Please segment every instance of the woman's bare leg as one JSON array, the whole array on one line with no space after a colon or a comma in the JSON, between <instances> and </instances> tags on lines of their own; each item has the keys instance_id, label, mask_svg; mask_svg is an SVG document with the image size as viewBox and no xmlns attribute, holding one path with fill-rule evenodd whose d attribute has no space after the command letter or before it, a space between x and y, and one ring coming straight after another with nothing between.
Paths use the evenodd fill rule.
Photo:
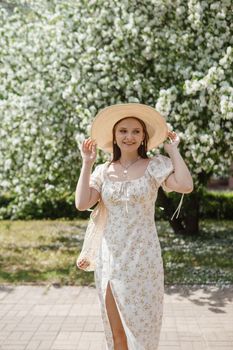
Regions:
<instances>
[{"instance_id":1,"label":"woman's bare leg","mask_svg":"<svg viewBox=\"0 0 233 350\"><path fill-rule=\"evenodd\" d=\"M114 298L111 290L109 282L108 283L106 293L106 300L105 298L107 312L112 331L114 343L114 350L128 350L127 344L127 340L123 326L120 317Z\"/></svg>"}]
</instances>

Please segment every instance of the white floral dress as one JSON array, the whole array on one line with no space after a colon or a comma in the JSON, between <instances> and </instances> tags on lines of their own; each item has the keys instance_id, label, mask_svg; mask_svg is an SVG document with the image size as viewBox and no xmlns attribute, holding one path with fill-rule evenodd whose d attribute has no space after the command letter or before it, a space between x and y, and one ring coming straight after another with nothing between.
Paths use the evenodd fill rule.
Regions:
<instances>
[{"instance_id":1,"label":"white floral dress","mask_svg":"<svg viewBox=\"0 0 233 350\"><path fill-rule=\"evenodd\" d=\"M100 192L104 204L107 210L107 218L101 242L94 276L100 303L102 317L106 339L106 349L114 350L113 339L105 303L105 298L108 280L112 291L126 335L129 350L156 350L158 346L163 314L164 280L164 274L161 250L154 219L154 207L159 186L162 186L165 191L170 191L165 185L164 181L174 170L171 160L167 156L157 155L150 159L144 175L136 179L124 181L111 180L105 170L103 178L100 175L103 164L96 167L90 178L90 186Z\"/></svg>"}]
</instances>

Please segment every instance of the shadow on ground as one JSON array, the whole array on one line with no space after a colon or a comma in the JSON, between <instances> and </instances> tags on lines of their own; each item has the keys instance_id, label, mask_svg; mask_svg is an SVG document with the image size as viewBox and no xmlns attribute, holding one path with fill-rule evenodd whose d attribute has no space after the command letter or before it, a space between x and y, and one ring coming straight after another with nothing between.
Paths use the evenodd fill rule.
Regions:
<instances>
[{"instance_id":1,"label":"shadow on ground","mask_svg":"<svg viewBox=\"0 0 233 350\"><path fill-rule=\"evenodd\" d=\"M199 306L209 306L207 310L217 313L227 313L223 308L229 303L233 301L233 285L224 285L220 286L214 285L176 285L170 286L166 285L165 288L165 295L177 295L177 300L187 299L193 303Z\"/></svg>"}]
</instances>

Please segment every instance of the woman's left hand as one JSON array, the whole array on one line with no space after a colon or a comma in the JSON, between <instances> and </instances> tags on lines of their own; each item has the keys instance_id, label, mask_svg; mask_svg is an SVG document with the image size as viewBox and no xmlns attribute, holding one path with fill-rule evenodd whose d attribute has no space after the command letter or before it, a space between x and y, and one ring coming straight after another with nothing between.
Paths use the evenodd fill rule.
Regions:
<instances>
[{"instance_id":1,"label":"woman's left hand","mask_svg":"<svg viewBox=\"0 0 233 350\"><path fill-rule=\"evenodd\" d=\"M180 140L180 138L176 132L172 131L168 131L168 133L167 137L170 141L170 143L166 142L165 141L164 147L165 151L169 154L169 152L173 150L173 149L178 147Z\"/></svg>"}]
</instances>

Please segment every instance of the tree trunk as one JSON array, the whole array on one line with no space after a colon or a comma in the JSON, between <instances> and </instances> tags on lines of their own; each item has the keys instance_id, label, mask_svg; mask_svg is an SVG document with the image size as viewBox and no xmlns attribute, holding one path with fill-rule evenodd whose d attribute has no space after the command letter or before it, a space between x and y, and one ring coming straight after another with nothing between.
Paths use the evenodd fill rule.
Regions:
<instances>
[{"instance_id":1,"label":"tree trunk","mask_svg":"<svg viewBox=\"0 0 233 350\"><path fill-rule=\"evenodd\" d=\"M176 209L174 202L171 197L169 197L161 190L159 190L158 199L159 203L164 209L165 217L169 222L173 229L176 234L189 235L195 235L199 234L199 212L200 194L196 192L186 195L189 197L184 197L184 199L179 217L176 220L175 216L172 221L171 218L173 214Z\"/></svg>"},{"instance_id":2,"label":"tree trunk","mask_svg":"<svg viewBox=\"0 0 233 350\"><path fill-rule=\"evenodd\" d=\"M184 212L185 214L183 219L186 230L186 234L191 235L198 235L199 233L199 222L200 202L200 193L196 192L195 192L191 194L190 194L188 199L186 202L185 208Z\"/></svg>"}]
</instances>

